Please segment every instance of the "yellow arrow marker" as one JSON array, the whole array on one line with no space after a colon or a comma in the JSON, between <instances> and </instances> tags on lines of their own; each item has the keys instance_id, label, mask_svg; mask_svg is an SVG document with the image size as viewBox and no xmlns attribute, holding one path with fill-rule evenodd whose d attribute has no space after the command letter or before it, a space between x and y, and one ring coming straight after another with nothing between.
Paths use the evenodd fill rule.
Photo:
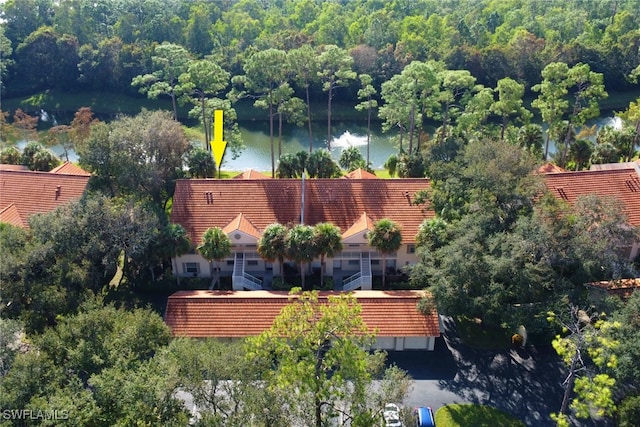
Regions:
<instances>
[{"instance_id":1,"label":"yellow arrow marker","mask_svg":"<svg viewBox=\"0 0 640 427\"><path fill-rule=\"evenodd\" d=\"M214 110L214 126L213 139L210 143L217 169L219 170L224 154L227 144L223 139L223 110Z\"/></svg>"}]
</instances>

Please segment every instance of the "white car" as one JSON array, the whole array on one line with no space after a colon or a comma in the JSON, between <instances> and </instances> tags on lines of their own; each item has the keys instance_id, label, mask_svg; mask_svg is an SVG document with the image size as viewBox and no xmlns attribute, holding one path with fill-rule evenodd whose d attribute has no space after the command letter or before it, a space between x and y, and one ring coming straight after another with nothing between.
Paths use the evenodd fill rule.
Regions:
<instances>
[{"instance_id":1,"label":"white car","mask_svg":"<svg viewBox=\"0 0 640 427\"><path fill-rule=\"evenodd\" d=\"M385 427L402 427L402 424L400 420L400 411L399 406L393 403L389 403L384 406L383 416L385 423Z\"/></svg>"}]
</instances>

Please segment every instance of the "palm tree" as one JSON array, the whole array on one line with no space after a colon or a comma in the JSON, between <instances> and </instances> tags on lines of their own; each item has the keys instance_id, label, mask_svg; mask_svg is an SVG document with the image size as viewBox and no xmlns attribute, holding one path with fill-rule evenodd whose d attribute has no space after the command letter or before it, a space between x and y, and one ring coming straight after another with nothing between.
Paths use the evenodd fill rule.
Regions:
<instances>
[{"instance_id":1,"label":"palm tree","mask_svg":"<svg viewBox=\"0 0 640 427\"><path fill-rule=\"evenodd\" d=\"M300 267L302 288L304 289L305 285L305 264L312 261L318 254L317 248L315 244L314 233L314 228L308 225L298 224L289 229L286 241L286 253L288 258L294 260Z\"/></svg>"},{"instance_id":2,"label":"palm tree","mask_svg":"<svg viewBox=\"0 0 640 427\"><path fill-rule=\"evenodd\" d=\"M386 256L397 251L401 245L402 241L401 231L399 225L392 220L384 218L374 224L373 229L368 234L368 242L371 247L373 247L382 254L383 260L382 288L385 289L386 261Z\"/></svg>"},{"instance_id":3,"label":"palm tree","mask_svg":"<svg viewBox=\"0 0 640 427\"><path fill-rule=\"evenodd\" d=\"M536 124L527 124L520 128L517 138L519 145L527 150L539 158L543 158L543 150L544 140L542 128ZM543 160L547 160L545 157Z\"/></svg>"},{"instance_id":4,"label":"palm tree","mask_svg":"<svg viewBox=\"0 0 640 427\"><path fill-rule=\"evenodd\" d=\"M211 227L206 230L203 235L201 244L197 248L198 252L206 259L210 262L215 261L219 262L231 254L231 242L227 235L218 227ZM210 289L213 289L216 281L219 286L219 273L220 269L218 265L216 269L216 277L215 282L212 278Z\"/></svg>"},{"instance_id":5,"label":"palm tree","mask_svg":"<svg viewBox=\"0 0 640 427\"><path fill-rule=\"evenodd\" d=\"M340 228L330 223L319 223L314 228L314 237L316 249L320 256L321 264L321 278L320 285L322 289L324 286L325 264L325 257L333 257L334 255L342 250L342 238Z\"/></svg>"},{"instance_id":6,"label":"palm tree","mask_svg":"<svg viewBox=\"0 0 640 427\"><path fill-rule=\"evenodd\" d=\"M179 224L169 223L165 228L164 232L169 244L168 245L170 249L172 257L177 260L177 257L188 252L191 246L191 243L185 229ZM176 264L176 277L178 286L180 286L180 275L178 271L178 267Z\"/></svg>"},{"instance_id":7,"label":"palm tree","mask_svg":"<svg viewBox=\"0 0 640 427\"><path fill-rule=\"evenodd\" d=\"M272 262L277 260L280 264L281 275L283 276L283 264L286 253L286 242L288 230L286 226L278 223L274 223L267 226L257 244L257 250L259 254L265 261Z\"/></svg>"},{"instance_id":8,"label":"palm tree","mask_svg":"<svg viewBox=\"0 0 640 427\"><path fill-rule=\"evenodd\" d=\"M584 139L578 139L571 146L569 150L569 154L570 158L574 161L575 165L575 170L579 171L586 167L588 162L591 157L593 150L593 145L590 140Z\"/></svg>"}]
</instances>

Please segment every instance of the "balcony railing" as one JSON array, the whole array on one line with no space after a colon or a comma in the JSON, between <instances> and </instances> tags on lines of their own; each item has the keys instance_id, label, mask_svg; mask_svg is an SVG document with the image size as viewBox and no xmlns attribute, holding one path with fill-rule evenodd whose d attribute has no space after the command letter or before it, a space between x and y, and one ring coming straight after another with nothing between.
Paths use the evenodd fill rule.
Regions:
<instances>
[{"instance_id":1,"label":"balcony railing","mask_svg":"<svg viewBox=\"0 0 640 427\"><path fill-rule=\"evenodd\" d=\"M263 281L245 272L245 253L237 252L234 258L234 265L232 279L234 289L239 289L262 290L262 282ZM251 258L251 254L247 257Z\"/></svg>"}]
</instances>

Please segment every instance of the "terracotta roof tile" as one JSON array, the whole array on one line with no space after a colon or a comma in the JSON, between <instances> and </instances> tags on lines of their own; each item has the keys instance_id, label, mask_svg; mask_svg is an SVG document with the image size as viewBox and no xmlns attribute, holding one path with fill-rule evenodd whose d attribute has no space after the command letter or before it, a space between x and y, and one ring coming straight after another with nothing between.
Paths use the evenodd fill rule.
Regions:
<instances>
[{"instance_id":1,"label":"terracotta roof tile","mask_svg":"<svg viewBox=\"0 0 640 427\"><path fill-rule=\"evenodd\" d=\"M376 175L361 168L359 168L355 170L346 174L345 174L343 178L352 179L379 179Z\"/></svg>"},{"instance_id":2,"label":"terracotta roof tile","mask_svg":"<svg viewBox=\"0 0 640 427\"><path fill-rule=\"evenodd\" d=\"M66 161L59 166L51 170L50 173L59 174L77 175L82 176L91 176L91 174L78 166L70 162Z\"/></svg>"},{"instance_id":3,"label":"terracotta roof tile","mask_svg":"<svg viewBox=\"0 0 640 427\"><path fill-rule=\"evenodd\" d=\"M0 211L0 222L5 223L11 224L11 225L24 228L28 225L23 219L18 211L17 207L16 207L15 203L12 203Z\"/></svg>"},{"instance_id":4,"label":"terracotta roof tile","mask_svg":"<svg viewBox=\"0 0 640 427\"><path fill-rule=\"evenodd\" d=\"M233 177L232 179L272 179L271 177L259 172L252 169L249 169Z\"/></svg>"},{"instance_id":5,"label":"terracotta roof tile","mask_svg":"<svg viewBox=\"0 0 640 427\"><path fill-rule=\"evenodd\" d=\"M229 234L235 231L240 231L253 237L260 238L261 234L259 230L241 213L236 217L226 226L222 229L224 233Z\"/></svg>"},{"instance_id":6,"label":"terracotta roof tile","mask_svg":"<svg viewBox=\"0 0 640 427\"><path fill-rule=\"evenodd\" d=\"M566 172L566 170L552 163L548 162L541 166L537 169L537 173L543 174L546 173L555 173Z\"/></svg>"},{"instance_id":7,"label":"terracotta roof tile","mask_svg":"<svg viewBox=\"0 0 640 427\"><path fill-rule=\"evenodd\" d=\"M372 230L374 222L371 218L369 218L365 212L353 225L342 234L342 238L345 239L353 235L366 230Z\"/></svg>"},{"instance_id":8,"label":"terracotta roof tile","mask_svg":"<svg viewBox=\"0 0 640 427\"><path fill-rule=\"evenodd\" d=\"M5 164L1 164L0 162L0 171L29 171L29 169L27 166L23 165Z\"/></svg>"},{"instance_id":9,"label":"terracotta roof tile","mask_svg":"<svg viewBox=\"0 0 640 427\"><path fill-rule=\"evenodd\" d=\"M198 245L205 230L211 226L225 227L241 214L259 230L264 230L267 225L277 222L282 224L299 223L301 214L301 191L302 181L296 179L238 180L194 179L195 180L177 180L171 216L171 221L183 226L194 244ZM322 222L330 222L346 231L366 213L373 221L389 218L399 223L402 230L404 243L414 243L419 226L424 219L435 217L433 212L411 203L414 193L429 186L428 179L305 179L305 204L304 223L313 225Z\"/></svg>"},{"instance_id":10,"label":"terracotta roof tile","mask_svg":"<svg viewBox=\"0 0 640 427\"><path fill-rule=\"evenodd\" d=\"M52 211L63 204L81 197L89 180L89 176L58 174L53 174L45 172L19 171L12 171L2 170L0 174L0 210L4 210L13 203L17 212L23 223L33 214Z\"/></svg>"},{"instance_id":11,"label":"terracotta roof tile","mask_svg":"<svg viewBox=\"0 0 640 427\"><path fill-rule=\"evenodd\" d=\"M598 170L545 174L544 179L547 187L554 196L573 204L578 196L594 194L603 197L615 197L622 202L629 224L640 227L640 177L634 169L616 169L612 170Z\"/></svg>"},{"instance_id":12,"label":"terracotta roof tile","mask_svg":"<svg viewBox=\"0 0 640 427\"><path fill-rule=\"evenodd\" d=\"M244 337L257 335L269 328L284 306L288 304L290 296L287 292L267 291L240 292L218 291L181 291L169 296L165 320L175 336L204 337ZM416 291L355 291L354 295L362 308L362 318L371 330L377 330L376 335L382 337L416 337L440 335L438 314L434 311L428 315L424 315L417 311L417 304L423 293ZM319 297L320 301L324 300L335 292L320 292Z\"/></svg>"},{"instance_id":13,"label":"terracotta roof tile","mask_svg":"<svg viewBox=\"0 0 640 427\"><path fill-rule=\"evenodd\" d=\"M619 279L607 281L603 281L586 283L585 286L601 290L613 295L617 295L627 299L636 290L640 290L640 278L629 278L627 279Z\"/></svg>"}]
</instances>

